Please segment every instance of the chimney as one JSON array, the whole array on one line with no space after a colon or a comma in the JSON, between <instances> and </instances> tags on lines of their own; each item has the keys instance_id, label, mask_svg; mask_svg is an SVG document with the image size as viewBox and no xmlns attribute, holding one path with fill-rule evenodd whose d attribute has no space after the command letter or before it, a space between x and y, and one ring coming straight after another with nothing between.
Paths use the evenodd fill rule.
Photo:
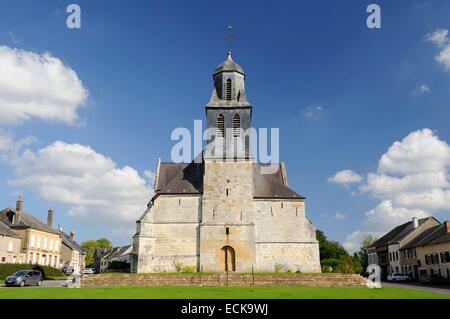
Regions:
<instances>
[{"instance_id":1,"label":"chimney","mask_svg":"<svg viewBox=\"0 0 450 319\"><path fill-rule=\"evenodd\" d=\"M418 227L419 223L418 225L418 219L415 217L413 217L412 222L413 220L413 225L414 229Z\"/></svg>"},{"instance_id":2,"label":"chimney","mask_svg":"<svg viewBox=\"0 0 450 319\"><path fill-rule=\"evenodd\" d=\"M69 236L71 241L74 241L74 233L71 229Z\"/></svg>"},{"instance_id":3,"label":"chimney","mask_svg":"<svg viewBox=\"0 0 450 319\"><path fill-rule=\"evenodd\" d=\"M446 233L450 233L450 220L449 222L448 220L444 222L444 226L446 229Z\"/></svg>"},{"instance_id":4,"label":"chimney","mask_svg":"<svg viewBox=\"0 0 450 319\"><path fill-rule=\"evenodd\" d=\"M22 195L19 195L16 202L16 208L15 213L12 220L12 224L14 225L18 225L20 221L21 217L21 214L23 206L23 202Z\"/></svg>"},{"instance_id":5,"label":"chimney","mask_svg":"<svg viewBox=\"0 0 450 319\"><path fill-rule=\"evenodd\" d=\"M48 209L47 221L47 225L50 227L52 227L53 221L53 214L54 210L51 208Z\"/></svg>"},{"instance_id":6,"label":"chimney","mask_svg":"<svg viewBox=\"0 0 450 319\"><path fill-rule=\"evenodd\" d=\"M16 202L16 211L20 211L18 212L22 211L23 207L23 202L22 195L19 195Z\"/></svg>"}]
</instances>

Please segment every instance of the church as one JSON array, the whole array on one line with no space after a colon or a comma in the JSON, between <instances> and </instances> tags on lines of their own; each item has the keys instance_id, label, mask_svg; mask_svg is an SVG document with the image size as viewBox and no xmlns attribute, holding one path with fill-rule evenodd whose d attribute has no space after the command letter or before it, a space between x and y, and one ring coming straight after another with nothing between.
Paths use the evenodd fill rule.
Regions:
<instances>
[{"instance_id":1,"label":"church","mask_svg":"<svg viewBox=\"0 0 450 319\"><path fill-rule=\"evenodd\" d=\"M137 222L133 243L131 270L138 273L161 272L172 272L184 269L207 272L266 272L281 271L320 272L319 246L315 233L315 227L305 215L305 198L289 187L285 163L273 164L277 168L268 173L264 164L257 163L251 154L248 136L242 133L251 127L252 108L245 91L245 74L243 68L234 61L229 52L226 61L218 66L213 73L214 86L210 101L206 106L206 116L208 129L213 131L214 149L208 152L204 151L190 163L166 163L158 160L155 174L154 193L145 212ZM242 152L236 152L235 148L228 145L242 145Z\"/></svg>"}]
</instances>

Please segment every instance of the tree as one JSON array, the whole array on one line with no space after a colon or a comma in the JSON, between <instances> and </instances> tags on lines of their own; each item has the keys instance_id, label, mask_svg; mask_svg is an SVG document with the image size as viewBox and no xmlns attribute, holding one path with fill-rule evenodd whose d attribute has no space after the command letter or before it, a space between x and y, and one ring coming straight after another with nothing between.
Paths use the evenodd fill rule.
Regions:
<instances>
[{"instance_id":1,"label":"tree","mask_svg":"<svg viewBox=\"0 0 450 319\"><path fill-rule=\"evenodd\" d=\"M346 250L340 243L336 241L332 241L328 240L324 233L320 230L316 230L316 237L319 243L320 255L320 260L329 259L340 259L341 256L349 256L349 254Z\"/></svg>"},{"instance_id":2,"label":"tree","mask_svg":"<svg viewBox=\"0 0 450 319\"><path fill-rule=\"evenodd\" d=\"M373 236L369 234L364 237L361 243L361 247L359 251L355 253L354 252L353 258L359 262L362 268L362 272L365 272L368 266L368 248L377 240L373 238Z\"/></svg>"},{"instance_id":3,"label":"tree","mask_svg":"<svg viewBox=\"0 0 450 319\"><path fill-rule=\"evenodd\" d=\"M91 267L93 265L94 261L94 253L96 248L112 248L112 244L111 243L108 239L104 238L99 238L101 239L93 240L89 240L82 242L81 246L86 252L86 265L87 267Z\"/></svg>"}]
</instances>

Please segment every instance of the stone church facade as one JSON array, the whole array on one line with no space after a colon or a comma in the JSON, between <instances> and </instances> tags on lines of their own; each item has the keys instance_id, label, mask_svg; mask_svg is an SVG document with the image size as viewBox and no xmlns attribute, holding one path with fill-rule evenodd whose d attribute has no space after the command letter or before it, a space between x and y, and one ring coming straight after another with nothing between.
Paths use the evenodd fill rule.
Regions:
<instances>
[{"instance_id":1,"label":"stone church facade","mask_svg":"<svg viewBox=\"0 0 450 319\"><path fill-rule=\"evenodd\" d=\"M245 74L242 68L234 62L229 53L226 61L217 67L213 75L214 85L212 97L206 108L208 127L214 132L211 141L216 143L212 151L205 151L190 163L164 163L158 160L155 178L154 193L143 216L137 222L134 238L131 271L140 273L153 272L174 272L178 266L186 266L199 271L212 272L235 271L240 272L286 270L306 272L320 272L319 247L315 235L315 228L305 215L305 198L289 188L285 163L276 164L276 169L267 174L265 165L257 163L250 154L250 140L244 131L251 127L252 108L245 94ZM236 144L242 146L238 153L235 148Z\"/></svg>"}]
</instances>

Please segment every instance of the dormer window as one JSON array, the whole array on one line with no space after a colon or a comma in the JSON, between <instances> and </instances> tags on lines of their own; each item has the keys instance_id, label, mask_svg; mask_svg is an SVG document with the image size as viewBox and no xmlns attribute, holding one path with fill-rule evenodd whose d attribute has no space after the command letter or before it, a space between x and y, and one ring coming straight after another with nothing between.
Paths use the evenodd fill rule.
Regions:
<instances>
[{"instance_id":1,"label":"dormer window","mask_svg":"<svg viewBox=\"0 0 450 319\"><path fill-rule=\"evenodd\" d=\"M235 114L234 114L232 122L233 130L233 136L235 137L239 137L240 135L240 117L237 113Z\"/></svg>"},{"instance_id":2,"label":"dormer window","mask_svg":"<svg viewBox=\"0 0 450 319\"><path fill-rule=\"evenodd\" d=\"M232 83L231 79L227 79L226 84L226 100L231 101L232 97Z\"/></svg>"},{"instance_id":3,"label":"dormer window","mask_svg":"<svg viewBox=\"0 0 450 319\"><path fill-rule=\"evenodd\" d=\"M217 137L224 137L225 129L224 121L224 117L223 114L219 114L218 118L217 119Z\"/></svg>"}]
</instances>

